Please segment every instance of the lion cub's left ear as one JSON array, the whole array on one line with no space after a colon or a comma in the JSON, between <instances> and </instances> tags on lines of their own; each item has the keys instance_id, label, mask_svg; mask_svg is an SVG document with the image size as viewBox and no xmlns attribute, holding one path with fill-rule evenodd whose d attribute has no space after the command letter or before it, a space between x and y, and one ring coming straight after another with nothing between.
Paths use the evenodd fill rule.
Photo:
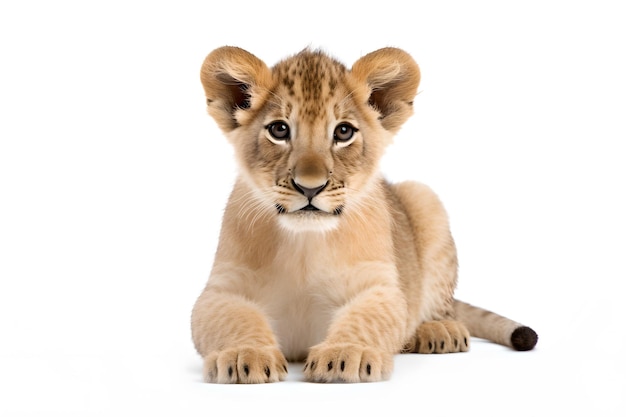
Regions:
<instances>
[{"instance_id":1,"label":"lion cub's left ear","mask_svg":"<svg viewBox=\"0 0 626 417\"><path fill-rule=\"evenodd\" d=\"M228 132L245 123L255 106L261 103L261 98L266 95L271 83L271 72L264 62L252 54L238 47L225 46L212 51L205 59L201 69L201 79L206 95L209 114L214 118L223 131Z\"/></svg>"},{"instance_id":2,"label":"lion cub's left ear","mask_svg":"<svg viewBox=\"0 0 626 417\"><path fill-rule=\"evenodd\" d=\"M356 61L351 70L354 77L359 81L366 84L370 90L369 104L381 113L381 123L384 128L395 133L413 113L413 102L420 80L420 71L418 66L411 56L402 50L395 48L383 48L368 54Z\"/></svg>"}]
</instances>

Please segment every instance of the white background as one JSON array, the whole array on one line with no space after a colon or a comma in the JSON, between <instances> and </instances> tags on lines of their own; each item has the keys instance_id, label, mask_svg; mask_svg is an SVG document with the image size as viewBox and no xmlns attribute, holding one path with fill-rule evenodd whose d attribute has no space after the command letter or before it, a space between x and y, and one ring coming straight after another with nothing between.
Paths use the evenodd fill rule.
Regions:
<instances>
[{"instance_id":1,"label":"white background","mask_svg":"<svg viewBox=\"0 0 626 417\"><path fill-rule=\"evenodd\" d=\"M626 14L618 1L431 2L369 1L230 1L215 2L79 1L2 2L0 6L0 416L245 415L254 412L277 415L388 415L391 408L408 415L626 415L625 318L623 291L626 226L625 219ZM432 185L448 208L461 262L458 297L507 315L536 329L541 338L535 351L519 353L476 339L469 354L397 356L395 373L389 382L355 385L323 385L302 383L301 364L292 364L287 382L262 386L220 386L201 383L201 361L193 349L189 329L189 311L208 278L225 200L235 175L229 146L205 111L198 70L207 53L224 44L243 46L271 65L309 45L323 48L349 65L366 53L383 46L399 46L413 55L422 68L422 81L412 117L385 156L383 170L391 180L416 179Z\"/></svg>"}]
</instances>

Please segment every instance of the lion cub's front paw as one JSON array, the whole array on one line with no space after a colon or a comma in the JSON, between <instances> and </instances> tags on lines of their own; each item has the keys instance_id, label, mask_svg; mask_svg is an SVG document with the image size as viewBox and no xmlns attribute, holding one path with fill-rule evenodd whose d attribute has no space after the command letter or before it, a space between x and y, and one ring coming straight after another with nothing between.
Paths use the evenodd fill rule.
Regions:
<instances>
[{"instance_id":1,"label":"lion cub's front paw","mask_svg":"<svg viewBox=\"0 0 626 417\"><path fill-rule=\"evenodd\" d=\"M309 381L318 382L368 382L388 379L393 369L393 355L382 351L363 346L351 344L329 344L323 343L312 348L308 356L304 369L305 378Z\"/></svg>"},{"instance_id":2,"label":"lion cub's front paw","mask_svg":"<svg viewBox=\"0 0 626 417\"><path fill-rule=\"evenodd\" d=\"M403 350L404 352L425 353L445 353L464 352L469 350L470 335L466 327L461 322L450 320L443 320L439 321L433 321L425 322L419 326L414 336L407 344Z\"/></svg>"},{"instance_id":3,"label":"lion cub's front paw","mask_svg":"<svg viewBox=\"0 0 626 417\"><path fill-rule=\"evenodd\" d=\"M287 372L287 362L280 350L274 347L257 348L253 347L241 347L212 352L205 357L204 362L204 370L203 374L205 382L228 383L257 383L274 382L285 379Z\"/></svg>"}]
</instances>

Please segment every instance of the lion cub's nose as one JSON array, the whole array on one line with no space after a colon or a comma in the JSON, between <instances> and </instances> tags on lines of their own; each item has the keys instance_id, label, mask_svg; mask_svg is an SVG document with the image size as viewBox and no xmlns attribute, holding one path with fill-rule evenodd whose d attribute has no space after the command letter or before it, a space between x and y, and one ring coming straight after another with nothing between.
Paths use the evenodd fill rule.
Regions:
<instances>
[{"instance_id":1,"label":"lion cub's nose","mask_svg":"<svg viewBox=\"0 0 626 417\"><path fill-rule=\"evenodd\" d=\"M292 184L296 190L305 196L310 200L317 195L327 186L328 182L327 182L320 186L312 188L306 187L299 184L296 181L292 180Z\"/></svg>"}]
</instances>

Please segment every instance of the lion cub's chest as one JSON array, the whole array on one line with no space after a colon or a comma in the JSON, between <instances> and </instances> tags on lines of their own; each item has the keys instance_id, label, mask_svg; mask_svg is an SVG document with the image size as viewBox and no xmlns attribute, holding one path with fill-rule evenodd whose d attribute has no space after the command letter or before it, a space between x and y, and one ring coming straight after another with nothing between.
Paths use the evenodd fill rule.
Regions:
<instances>
[{"instance_id":1,"label":"lion cub's chest","mask_svg":"<svg viewBox=\"0 0 626 417\"><path fill-rule=\"evenodd\" d=\"M305 358L309 348L323 340L332 315L340 304L339 299L344 299L337 281L342 280L341 266L328 257L327 250L315 241L304 243L295 241L284 245L278 253L260 273L259 282L262 283L253 296L270 318L270 323L278 339L281 349L289 360L300 360Z\"/></svg>"}]
</instances>

